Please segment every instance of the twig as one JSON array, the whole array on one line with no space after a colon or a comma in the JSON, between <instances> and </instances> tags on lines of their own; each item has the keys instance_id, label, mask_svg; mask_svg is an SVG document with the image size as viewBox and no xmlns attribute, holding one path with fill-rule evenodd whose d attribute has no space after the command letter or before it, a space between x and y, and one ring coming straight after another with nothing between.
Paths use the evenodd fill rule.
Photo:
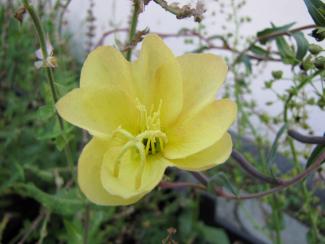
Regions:
<instances>
[{"instance_id":1,"label":"twig","mask_svg":"<svg viewBox=\"0 0 325 244\"><path fill-rule=\"evenodd\" d=\"M325 145L325 137L319 136L310 136L304 135L294 130L290 129L288 131L288 135L294 139L300 142L308 144L316 144Z\"/></svg>"},{"instance_id":2,"label":"twig","mask_svg":"<svg viewBox=\"0 0 325 244\"><path fill-rule=\"evenodd\" d=\"M288 180L281 180L277 186L266 191L251 194L243 195L235 195L224 191L222 187L215 187L214 190L215 194L226 199L233 200L245 200L249 199L260 198L274 193L285 189L290 186L296 184L302 180L320 167L322 162L325 160L325 151L315 160L313 164L304 171L292 178ZM170 188L171 189L185 187L192 187L198 189L202 189L204 185L204 189L206 191L209 180L209 178L202 173L194 172L191 174L202 184L195 184L187 182L179 182L167 184L163 181L164 189Z\"/></svg>"},{"instance_id":3,"label":"twig","mask_svg":"<svg viewBox=\"0 0 325 244\"><path fill-rule=\"evenodd\" d=\"M257 41L266 40L268 40L277 37L285 35L287 35L289 36L296 32L303 31L301 30L313 29L317 27L316 25L310 24L312 25L308 25L292 29L292 30L277 32L271 34L267 34L262 36L257 37Z\"/></svg>"},{"instance_id":4,"label":"twig","mask_svg":"<svg viewBox=\"0 0 325 244\"><path fill-rule=\"evenodd\" d=\"M211 41L211 37L205 37L199 33L195 31L191 30L187 30L177 33L167 33L151 32L158 35L162 38L168 38L189 37L196 37L206 43L206 45L200 48L201 51L209 49L214 49L230 51L235 53L239 53L239 51L234 48L230 47L227 43L225 43L221 46L214 45ZM95 46L97 47L103 45L105 38L113 34L120 32L126 32L129 30L126 28L120 28L109 31L103 33L103 34ZM282 60L277 58L269 57L263 57L250 54L247 54L248 57L255 60L260 61L270 61L279 62Z\"/></svg>"},{"instance_id":5,"label":"twig","mask_svg":"<svg viewBox=\"0 0 325 244\"><path fill-rule=\"evenodd\" d=\"M120 32L127 32L128 30L128 28L116 28L118 29L114 29L110 31L104 32L99 40L95 46L96 47L100 46L104 44L105 38L113 34Z\"/></svg>"},{"instance_id":6,"label":"twig","mask_svg":"<svg viewBox=\"0 0 325 244\"><path fill-rule=\"evenodd\" d=\"M187 188L187 187L203 190L207 189L205 188L207 187L201 184L199 184L188 182L173 182L163 181L159 183L159 187L162 189L178 189Z\"/></svg>"},{"instance_id":7,"label":"twig","mask_svg":"<svg viewBox=\"0 0 325 244\"><path fill-rule=\"evenodd\" d=\"M37 230L36 229L39 225L41 221L45 216L45 210L43 209L41 209L40 213L36 219L32 222L30 226L21 239L16 243L21 244L25 243L25 242L33 231Z\"/></svg>"},{"instance_id":8,"label":"twig","mask_svg":"<svg viewBox=\"0 0 325 244\"><path fill-rule=\"evenodd\" d=\"M66 11L72 0L68 0L64 3L66 4L61 4L60 2L60 7L62 7L62 9L59 15L58 31L59 36L61 39L62 35L62 29L64 17L64 15L66 12Z\"/></svg>"},{"instance_id":9,"label":"twig","mask_svg":"<svg viewBox=\"0 0 325 244\"><path fill-rule=\"evenodd\" d=\"M84 220L84 225L83 238L83 242L84 244L88 244L88 236L90 220L90 206L88 202L85 207Z\"/></svg>"},{"instance_id":10,"label":"twig","mask_svg":"<svg viewBox=\"0 0 325 244\"><path fill-rule=\"evenodd\" d=\"M266 176L261 173L246 160L240 153L235 150L233 150L231 155L234 160L248 173L255 178L261 181L262 182L264 182L276 185L282 184L284 182L280 179L274 178L267 176Z\"/></svg>"},{"instance_id":11,"label":"twig","mask_svg":"<svg viewBox=\"0 0 325 244\"><path fill-rule=\"evenodd\" d=\"M206 11L202 2L200 1L197 2L196 7L197 8L192 8L188 5L183 5L185 6L180 7L176 4L168 4L167 1L163 0L155 0L153 1L162 7L162 8L171 13L175 15L177 19L181 19L194 16L193 17L196 22L200 22L202 21L204 12Z\"/></svg>"},{"instance_id":12,"label":"twig","mask_svg":"<svg viewBox=\"0 0 325 244\"><path fill-rule=\"evenodd\" d=\"M37 243L38 244L42 244L44 240L48 233L47 229L47 225L50 218L51 213L49 212L51 211L47 210L46 209L45 214L44 220L40 231L40 237Z\"/></svg>"},{"instance_id":13,"label":"twig","mask_svg":"<svg viewBox=\"0 0 325 244\"><path fill-rule=\"evenodd\" d=\"M234 60L231 66L231 67L237 63L247 51L248 51L258 42L262 40L264 41L269 40L273 38L285 35L292 35L293 33L308 29L314 28L317 26L315 25L306 25L308 26L304 26L287 31L280 32L276 32L271 34L267 34L262 36L257 37L249 44L247 48L243 49L239 54Z\"/></svg>"}]
</instances>

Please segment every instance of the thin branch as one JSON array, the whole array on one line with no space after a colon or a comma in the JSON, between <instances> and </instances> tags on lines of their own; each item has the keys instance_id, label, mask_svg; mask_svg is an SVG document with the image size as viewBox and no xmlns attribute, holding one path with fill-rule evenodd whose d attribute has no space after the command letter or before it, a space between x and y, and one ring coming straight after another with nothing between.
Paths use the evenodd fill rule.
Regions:
<instances>
[{"instance_id":1,"label":"thin branch","mask_svg":"<svg viewBox=\"0 0 325 244\"><path fill-rule=\"evenodd\" d=\"M257 37L257 41L266 40L268 40L277 37L285 35L289 36L296 32L298 32L309 29L313 29L317 27L316 25L310 24L312 25L308 25L292 29L292 30L277 32L275 32L271 34L266 34L262 36Z\"/></svg>"},{"instance_id":2,"label":"thin branch","mask_svg":"<svg viewBox=\"0 0 325 244\"><path fill-rule=\"evenodd\" d=\"M188 188L188 187L197 189L201 190L205 190L206 188L206 186L202 184L198 184L189 182L173 182L163 181L159 183L159 187L162 189L177 189Z\"/></svg>"},{"instance_id":3,"label":"thin branch","mask_svg":"<svg viewBox=\"0 0 325 244\"><path fill-rule=\"evenodd\" d=\"M22 237L17 243L20 244L22 244L26 242L26 241L29 237L38 227L42 220L45 216L45 209L42 208L40 211L40 212L36 219L34 219L34 220L26 231L24 235Z\"/></svg>"},{"instance_id":4,"label":"thin branch","mask_svg":"<svg viewBox=\"0 0 325 244\"><path fill-rule=\"evenodd\" d=\"M199 49L202 50L208 50L215 49L229 51L236 53L240 52L234 48L230 47L227 43L225 43L221 46L214 45L211 41L211 37L205 37L199 33L195 31L191 30L186 30L178 33L167 33L151 32L158 35L162 38L168 38L189 37L196 37L206 43L207 44ZM103 33L103 34L99 40L96 45L96 47L103 45L104 42L107 37L113 34L121 32L126 32L129 30L126 28L120 28L109 31ZM250 54L247 54L248 57L255 60L260 61L270 61L279 62L282 60L276 58L270 57L266 57L258 56Z\"/></svg>"},{"instance_id":5,"label":"thin branch","mask_svg":"<svg viewBox=\"0 0 325 244\"><path fill-rule=\"evenodd\" d=\"M202 21L204 12L206 11L202 2L200 1L198 1L195 8L191 8L189 5L185 5L181 7L180 7L176 4L168 4L167 1L163 0L155 0L153 1L162 7L162 8L171 13L175 15L177 19L181 19L194 16L193 17L196 22L200 22Z\"/></svg>"},{"instance_id":6,"label":"thin branch","mask_svg":"<svg viewBox=\"0 0 325 244\"><path fill-rule=\"evenodd\" d=\"M273 38L285 35L292 35L293 33L308 29L311 29L316 27L316 25L308 25L300 27L288 31L278 32L277 32L270 34L266 34L262 36L257 37L249 44L247 48L243 49L239 54L234 60L231 66L231 67L238 63L239 61L245 53L249 51L256 43L262 40L264 41L269 40Z\"/></svg>"},{"instance_id":7,"label":"thin branch","mask_svg":"<svg viewBox=\"0 0 325 244\"><path fill-rule=\"evenodd\" d=\"M60 3L60 7L62 8L60 12L59 17L58 32L61 39L62 34L62 30L63 24L64 16L72 0L67 0L65 3L65 4Z\"/></svg>"},{"instance_id":8,"label":"thin branch","mask_svg":"<svg viewBox=\"0 0 325 244\"><path fill-rule=\"evenodd\" d=\"M242 155L238 152L235 150L233 150L231 156L246 172L255 178L261 181L261 182L265 182L270 184L277 185L281 184L284 182L280 179L274 178L267 176L266 176L261 173L246 160L243 155Z\"/></svg>"},{"instance_id":9,"label":"thin branch","mask_svg":"<svg viewBox=\"0 0 325 244\"><path fill-rule=\"evenodd\" d=\"M288 135L294 139L300 142L308 144L316 144L325 145L325 137L319 136L310 136L304 135L294 130L290 129L288 131Z\"/></svg>"},{"instance_id":10,"label":"thin branch","mask_svg":"<svg viewBox=\"0 0 325 244\"><path fill-rule=\"evenodd\" d=\"M90 205L87 203L85 207L84 219L84 223L83 230L84 228L83 235L83 242L84 244L88 244L88 236L90 221Z\"/></svg>"},{"instance_id":11,"label":"thin branch","mask_svg":"<svg viewBox=\"0 0 325 244\"><path fill-rule=\"evenodd\" d=\"M290 186L294 185L301 181L312 173L316 170L319 169L322 163L325 159L325 151L315 160L313 164L304 171L292 178L288 180L283 180L279 181L279 185L266 191L255 193L243 195L235 195L224 191L222 187L215 187L214 190L215 194L226 199L233 200L245 200L249 199L260 198L274 193L285 189ZM207 190L207 186L210 179L204 174L200 172L192 172L192 174L201 184L195 184L188 182L179 182L166 184L169 182L163 182L164 186L164 189L171 189L189 187L202 190Z\"/></svg>"}]
</instances>

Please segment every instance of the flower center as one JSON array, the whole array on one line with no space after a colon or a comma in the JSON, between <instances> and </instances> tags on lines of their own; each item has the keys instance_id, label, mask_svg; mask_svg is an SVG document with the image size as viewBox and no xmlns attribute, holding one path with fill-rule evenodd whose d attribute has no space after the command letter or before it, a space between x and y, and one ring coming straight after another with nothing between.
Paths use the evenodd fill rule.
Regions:
<instances>
[{"instance_id":1,"label":"flower center","mask_svg":"<svg viewBox=\"0 0 325 244\"><path fill-rule=\"evenodd\" d=\"M135 188L138 189L141 185L142 177L146 162L146 157L149 155L154 155L161 152L167 142L167 138L166 134L161 131L160 124L160 113L162 102L161 100L156 112L153 105L152 105L149 112L148 112L145 106L137 99L136 101L139 114L138 126L139 128L138 134L135 136L131 133L124 129L120 128L116 129L112 136L119 134L123 136L128 139L128 142L124 144L115 162L113 170L113 174L115 177L119 177L121 162L123 157L129 150L134 149L139 155L140 160L140 164L138 169L136 173L135 182Z\"/></svg>"},{"instance_id":2,"label":"flower center","mask_svg":"<svg viewBox=\"0 0 325 244\"><path fill-rule=\"evenodd\" d=\"M137 136L141 141L145 148L145 155L153 155L162 151L164 146L167 142L166 134L161 131L160 124L160 112L162 104L161 100L156 111L154 111L154 106L152 105L149 113L144 105L137 99L137 108L140 114L138 123L140 130L138 136Z\"/></svg>"}]
</instances>

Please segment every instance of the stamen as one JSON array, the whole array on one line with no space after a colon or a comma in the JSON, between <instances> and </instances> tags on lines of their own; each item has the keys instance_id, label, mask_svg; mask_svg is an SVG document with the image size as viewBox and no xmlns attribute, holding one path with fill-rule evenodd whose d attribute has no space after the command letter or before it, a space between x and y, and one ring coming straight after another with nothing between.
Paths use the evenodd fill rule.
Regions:
<instances>
[{"instance_id":1,"label":"stamen","mask_svg":"<svg viewBox=\"0 0 325 244\"><path fill-rule=\"evenodd\" d=\"M159 137L159 143L161 152L162 151L164 147L164 145L161 137Z\"/></svg>"},{"instance_id":2,"label":"stamen","mask_svg":"<svg viewBox=\"0 0 325 244\"><path fill-rule=\"evenodd\" d=\"M145 167L146 161L146 155L144 149L144 147L142 143L138 142L136 145L137 148L140 156L140 161L141 163L138 171L136 175L135 182L135 187L137 191L141 186L143 173Z\"/></svg>"},{"instance_id":3,"label":"stamen","mask_svg":"<svg viewBox=\"0 0 325 244\"><path fill-rule=\"evenodd\" d=\"M152 154L155 154L156 152L155 143L156 141L154 136L151 141L151 146Z\"/></svg>"},{"instance_id":4,"label":"stamen","mask_svg":"<svg viewBox=\"0 0 325 244\"><path fill-rule=\"evenodd\" d=\"M135 138L135 136L131 133L128 131L124 129L123 130L121 126L120 126L115 130L113 131L112 136L113 137L117 135L118 134L120 134L126 137L126 138L131 140Z\"/></svg>"},{"instance_id":5,"label":"stamen","mask_svg":"<svg viewBox=\"0 0 325 244\"><path fill-rule=\"evenodd\" d=\"M140 156L140 166L135 178L135 188L138 189L140 188L142 181L142 177L146 161L146 153L145 153L143 144L140 142L135 140L131 140L133 141L130 141L124 145L116 161L114 166L113 173L114 177L119 177L119 174L121 163L122 158L125 154L130 148L134 147L137 149Z\"/></svg>"},{"instance_id":6,"label":"stamen","mask_svg":"<svg viewBox=\"0 0 325 244\"><path fill-rule=\"evenodd\" d=\"M136 147L136 143L133 139L132 141L127 142L123 147L119 155L118 156L114 165L113 171L113 175L116 177L120 176L119 175L120 168L121 162L121 160L124 155L130 148L135 147Z\"/></svg>"},{"instance_id":7,"label":"stamen","mask_svg":"<svg viewBox=\"0 0 325 244\"><path fill-rule=\"evenodd\" d=\"M150 147L151 142L151 138L148 138L146 142L146 146L145 151L146 155L148 155Z\"/></svg>"}]
</instances>

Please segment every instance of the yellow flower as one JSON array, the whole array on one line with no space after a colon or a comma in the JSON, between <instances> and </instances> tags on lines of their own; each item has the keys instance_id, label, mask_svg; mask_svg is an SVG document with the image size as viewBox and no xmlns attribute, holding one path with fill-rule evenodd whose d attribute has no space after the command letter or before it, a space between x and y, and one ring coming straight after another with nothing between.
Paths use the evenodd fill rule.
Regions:
<instances>
[{"instance_id":1,"label":"yellow flower","mask_svg":"<svg viewBox=\"0 0 325 244\"><path fill-rule=\"evenodd\" d=\"M175 167L192 171L200 171L208 169L225 161L230 155L232 148L231 136L226 132L236 117L236 105L228 99L215 100L215 95L227 74L227 67L223 59L217 56L209 54L186 54L176 58L169 49L157 35L147 35L144 39L141 51L138 60L131 62L126 61L119 51L109 46L100 47L90 53L85 62L81 71L80 88L75 89L64 96L56 105L59 113L65 120L88 131L93 137L83 150L79 159L78 168L78 182L82 191L90 201L102 205L127 205L136 202L155 187L161 180L167 167Z\"/></svg>"}]
</instances>

